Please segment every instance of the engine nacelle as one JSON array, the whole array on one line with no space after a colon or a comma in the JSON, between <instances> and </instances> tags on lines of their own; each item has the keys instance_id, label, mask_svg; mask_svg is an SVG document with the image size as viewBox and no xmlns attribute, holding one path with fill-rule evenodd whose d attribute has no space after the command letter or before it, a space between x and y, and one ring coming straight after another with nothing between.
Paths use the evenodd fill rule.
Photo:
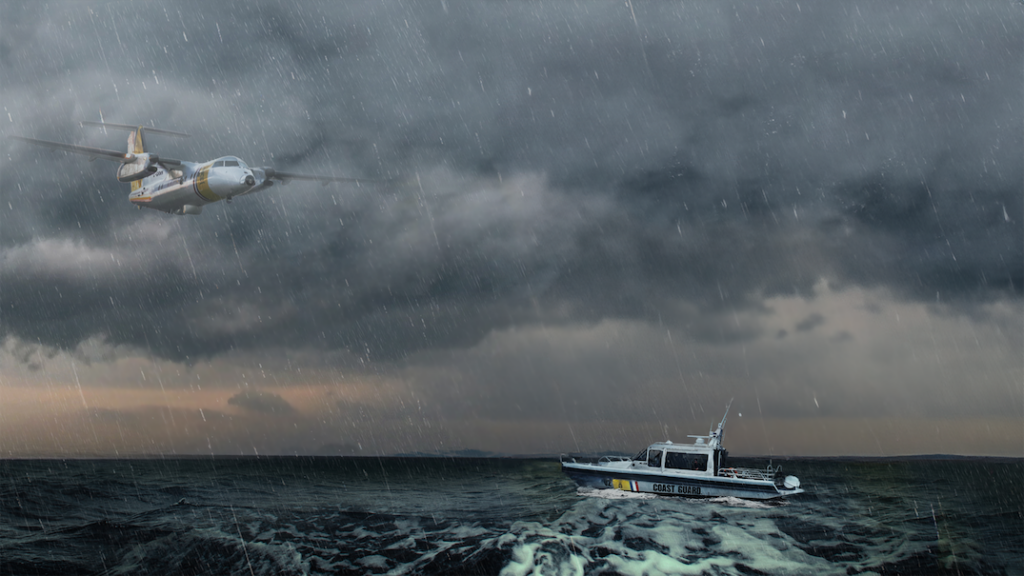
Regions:
<instances>
[{"instance_id":1,"label":"engine nacelle","mask_svg":"<svg viewBox=\"0 0 1024 576\"><path fill-rule=\"evenodd\" d=\"M269 178L273 173L273 169L255 168L251 168L253 176L245 178L245 184L251 187L240 193L233 196L242 196L265 189L273 185L274 181Z\"/></svg>"},{"instance_id":2,"label":"engine nacelle","mask_svg":"<svg viewBox=\"0 0 1024 576\"><path fill-rule=\"evenodd\" d=\"M159 168L155 165L157 158L149 154L132 155L133 161L123 163L117 172L117 178L119 182L126 183L137 181L149 176L157 171Z\"/></svg>"}]
</instances>

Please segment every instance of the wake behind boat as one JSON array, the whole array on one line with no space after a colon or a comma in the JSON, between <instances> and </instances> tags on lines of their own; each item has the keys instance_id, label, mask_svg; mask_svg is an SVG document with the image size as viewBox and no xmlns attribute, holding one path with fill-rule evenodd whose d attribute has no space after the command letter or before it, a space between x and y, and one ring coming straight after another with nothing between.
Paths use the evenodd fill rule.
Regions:
<instances>
[{"instance_id":1,"label":"wake behind boat","mask_svg":"<svg viewBox=\"0 0 1024 576\"><path fill-rule=\"evenodd\" d=\"M727 405L725 415L715 431L706 436L687 436L696 440L691 444L676 444L669 441L652 444L632 458L606 456L595 462L561 461L562 470L580 486L601 489L611 488L625 491L693 497L733 497L762 500L788 496L804 492L797 477L779 475L781 467L761 469L725 467L728 452L722 445L722 436L729 409Z\"/></svg>"}]
</instances>

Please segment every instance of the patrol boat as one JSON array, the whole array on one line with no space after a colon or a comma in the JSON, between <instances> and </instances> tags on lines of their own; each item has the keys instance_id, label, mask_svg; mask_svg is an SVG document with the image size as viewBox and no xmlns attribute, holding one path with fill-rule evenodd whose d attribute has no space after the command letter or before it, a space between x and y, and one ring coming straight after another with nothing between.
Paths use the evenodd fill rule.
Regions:
<instances>
[{"instance_id":1,"label":"patrol boat","mask_svg":"<svg viewBox=\"0 0 1024 576\"><path fill-rule=\"evenodd\" d=\"M669 441L651 444L632 458L606 456L595 462L577 462L574 457L569 460L561 459L561 469L581 487L692 497L733 497L762 500L784 497L804 492L797 477L780 475L780 467L773 468L770 463L765 469L723 467L728 453L722 445L722 435L731 402L727 405L725 415L717 428L706 436L687 436L696 440L690 444L676 444Z\"/></svg>"}]
</instances>

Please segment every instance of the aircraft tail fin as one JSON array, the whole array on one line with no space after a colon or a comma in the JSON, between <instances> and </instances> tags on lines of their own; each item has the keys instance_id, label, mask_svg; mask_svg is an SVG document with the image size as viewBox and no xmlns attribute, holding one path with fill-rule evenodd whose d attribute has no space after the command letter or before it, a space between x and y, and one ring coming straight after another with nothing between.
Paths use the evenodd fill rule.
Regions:
<instances>
[{"instance_id":1,"label":"aircraft tail fin","mask_svg":"<svg viewBox=\"0 0 1024 576\"><path fill-rule=\"evenodd\" d=\"M128 146L127 151L130 154L140 154L145 152L144 135L144 126L139 126L130 132L127 142Z\"/></svg>"},{"instance_id":2,"label":"aircraft tail fin","mask_svg":"<svg viewBox=\"0 0 1024 576\"><path fill-rule=\"evenodd\" d=\"M141 125L130 132L127 141L127 152L130 154L141 154L145 152L144 135L144 129ZM140 180L131 181L131 189L133 193L140 188L142 184Z\"/></svg>"}]
</instances>

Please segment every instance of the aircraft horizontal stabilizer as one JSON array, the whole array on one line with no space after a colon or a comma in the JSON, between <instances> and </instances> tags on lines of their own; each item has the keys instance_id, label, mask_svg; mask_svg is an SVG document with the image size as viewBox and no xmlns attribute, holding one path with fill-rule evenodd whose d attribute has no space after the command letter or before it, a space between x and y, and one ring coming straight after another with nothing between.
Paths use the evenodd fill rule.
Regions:
<instances>
[{"instance_id":1,"label":"aircraft horizontal stabilizer","mask_svg":"<svg viewBox=\"0 0 1024 576\"><path fill-rule=\"evenodd\" d=\"M107 128L123 129L133 131L140 127L136 125L127 125L101 122L85 121L81 121L80 124L84 126L86 125ZM143 130L148 133L153 133L186 138L191 137L189 134L153 128L152 127L142 126Z\"/></svg>"},{"instance_id":2,"label":"aircraft horizontal stabilizer","mask_svg":"<svg viewBox=\"0 0 1024 576\"><path fill-rule=\"evenodd\" d=\"M162 157L153 154L139 156L122 152L91 147L74 145L30 138L18 136L9 136L13 139L39 145L98 158L120 162L124 164L133 163L144 157L147 165L158 163L169 165L181 165L183 161L175 159Z\"/></svg>"}]
</instances>

